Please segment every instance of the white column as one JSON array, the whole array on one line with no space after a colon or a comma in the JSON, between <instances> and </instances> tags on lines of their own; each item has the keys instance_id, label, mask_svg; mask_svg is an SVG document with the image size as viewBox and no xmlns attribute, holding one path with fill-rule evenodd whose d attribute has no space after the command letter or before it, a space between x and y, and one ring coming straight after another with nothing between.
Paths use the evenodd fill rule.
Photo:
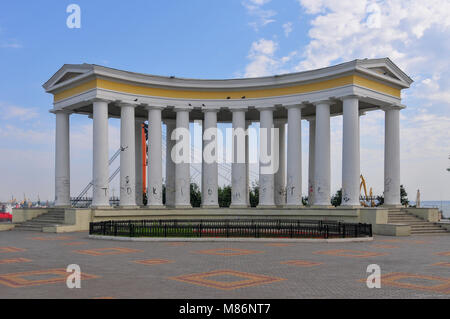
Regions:
<instances>
[{"instance_id":1,"label":"white column","mask_svg":"<svg viewBox=\"0 0 450 319\"><path fill-rule=\"evenodd\" d=\"M108 101L96 100L93 103L93 193L92 206L97 208L110 207L109 200L109 164L108 129Z\"/></svg>"},{"instance_id":2,"label":"white column","mask_svg":"<svg viewBox=\"0 0 450 319\"><path fill-rule=\"evenodd\" d=\"M287 106L288 112L288 139L287 162L287 174L286 197L286 207L298 207L302 206L302 161L301 138L301 105Z\"/></svg>"},{"instance_id":3,"label":"white column","mask_svg":"<svg viewBox=\"0 0 450 319\"><path fill-rule=\"evenodd\" d=\"M245 114L246 110L242 109L232 109L232 126L233 130L232 139L233 156L232 169L232 190L231 203L230 208L247 208L247 199L246 195L247 191L246 182L247 182L245 156L245 137L246 133L245 128L246 127Z\"/></svg>"},{"instance_id":4,"label":"white column","mask_svg":"<svg viewBox=\"0 0 450 319\"><path fill-rule=\"evenodd\" d=\"M71 207L70 194L70 120L69 122L70 113L65 111L55 111L56 119L55 144L55 207Z\"/></svg>"},{"instance_id":5,"label":"white column","mask_svg":"<svg viewBox=\"0 0 450 319\"><path fill-rule=\"evenodd\" d=\"M315 148L315 156L314 175L315 179L314 186L314 206L331 206L330 181L330 173L331 169L330 156L330 101L324 101L316 103L316 125Z\"/></svg>"},{"instance_id":6,"label":"white column","mask_svg":"<svg viewBox=\"0 0 450 319\"><path fill-rule=\"evenodd\" d=\"M247 133L245 139L245 154L246 174L246 201L247 207L250 207L250 198L249 194L250 190L250 167L249 148L249 133L248 129L252 122L246 121L246 125L245 128Z\"/></svg>"},{"instance_id":7,"label":"white column","mask_svg":"<svg viewBox=\"0 0 450 319\"><path fill-rule=\"evenodd\" d=\"M260 156L259 179L259 203L258 207L275 208L274 189L274 174L278 168L278 159L274 157L275 151L272 147L276 143L272 143L273 119L273 108L264 108L260 110ZM268 151L263 153L262 145Z\"/></svg>"},{"instance_id":8,"label":"white column","mask_svg":"<svg viewBox=\"0 0 450 319\"><path fill-rule=\"evenodd\" d=\"M315 118L313 118L308 120L309 122L309 154L308 181L308 206L312 206L314 202L314 174L315 152L315 137L316 123Z\"/></svg>"},{"instance_id":9,"label":"white column","mask_svg":"<svg viewBox=\"0 0 450 319\"><path fill-rule=\"evenodd\" d=\"M136 119L135 126L135 170L136 188L135 192L136 198L136 203L139 207L143 205L143 159L142 140L143 142L142 135L142 131L143 121L140 119Z\"/></svg>"},{"instance_id":10,"label":"white column","mask_svg":"<svg viewBox=\"0 0 450 319\"><path fill-rule=\"evenodd\" d=\"M286 160L286 145L285 140L286 138L285 133L285 129L286 121L283 119L275 120L275 128L277 128L279 133L278 143L279 153L279 165L278 169L275 174L274 179L274 186L275 192L274 197L275 205L280 206L284 206L286 203L286 168L285 164Z\"/></svg>"},{"instance_id":11,"label":"white column","mask_svg":"<svg viewBox=\"0 0 450 319\"><path fill-rule=\"evenodd\" d=\"M121 112L121 117L120 142L121 146L120 161L120 207L136 207L136 196L135 192L136 182L135 173L136 175L135 164L135 121L135 106L130 104L120 104Z\"/></svg>"},{"instance_id":12,"label":"white column","mask_svg":"<svg viewBox=\"0 0 450 319\"><path fill-rule=\"evenodd\" d=\"M149 106L148 108L148 189L147 206L154 208L163 207L162 199L162 124L161 117L162 109L161 107Z\"/></svg>"},{"instance_id":13,"label":"white column","mask_svg":"<svg viewBox=\"0 0 450 319\"><path fill-rule=\"evenodd\" d=\"M204 109L203 135L202 139L203 143L202 178L202 208L219 208L218 197L218 153L217 146L218 148L217 139L217 115L218 109Z\"/></svg>"},{"instance_id":14,"label":"white column","mask_svg":"<svg viewBox=\"0 0 450 319\"><path fill-rule=\"evenodd\" d=\"M399 120L400 118L399 109L392 108L385 110L385 145L384 168L384 206L401 206L400 195L400 130L399 132L400 126Z\"/></svg>"},{"instance_id":15,"label":"white column","mask_svg":"<svg viewBox=\"0 0 450 319\"><path fill-rule=\"evenodd\" d=\"M165 119L164 121L166 125L166 184L165 182L166 188L165 192L166 200L165 205L169 207L175 206L175 164L171 155L173 147L175 146L175 140L171 140L172 134L176 127L176 122L172 119Z\"/></svg>"},{"instance_id":16,"label":"white column","mask_svg":"<svg viewBox=\"0 0 450 319\"><path fill-rule=\"evenodd\" d=\"M343 137L342 160L342 206L360 206L359 196L360 192L359 184L360 178L360 141L359 118L359 101L357 96L347 96L342 99L343 103Z\"/></svg>"},{"instance_id":17,"label":"white column","mask_svg":"<svg viewBox=\"0 0 450 319\"><path fill-rule=\"evenodd\" d=\"M177 153L178 158L184 158L178 161L175 157L175 208L191 208L190 199L190 148L191 146L189 128L189 109L175 109L176 113L176 135L177 137L175 149L172 153Z\"/></svg>"}]
</instances>

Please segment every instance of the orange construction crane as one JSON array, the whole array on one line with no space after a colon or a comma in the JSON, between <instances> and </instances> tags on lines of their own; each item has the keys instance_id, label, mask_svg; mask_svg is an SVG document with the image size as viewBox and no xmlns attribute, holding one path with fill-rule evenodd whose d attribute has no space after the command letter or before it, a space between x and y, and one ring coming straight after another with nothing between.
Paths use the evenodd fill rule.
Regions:
<instances>
[{"instance_id":1,"label":"orange construction crane","mask_svg":"<svg viewBox=\"0 0 450 319\"><path fill-rule=\"evenodd\" d=\"M360 201L361 205L365 207L369 207L369 206L366 201L369 200L370 200L370 207L374 207L376 206L374 200L373 202L373 197L372 186L369 190L369 195L368 197L366 182L362 174L360 176L361 181L360 186L360 194L363 187L364 191L364 200L362 200Z\"/></svg>"}]
</instances>

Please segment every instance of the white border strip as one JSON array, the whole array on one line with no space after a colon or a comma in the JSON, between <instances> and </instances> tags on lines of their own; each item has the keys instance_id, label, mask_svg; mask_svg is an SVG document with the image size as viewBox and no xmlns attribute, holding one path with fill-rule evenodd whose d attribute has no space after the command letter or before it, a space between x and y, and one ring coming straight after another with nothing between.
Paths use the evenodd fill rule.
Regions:
<instances>
[{"instance_id":1,"label":"white border strip","mask_svg":"<svg viewBox=\"0 0 450 319\"><path fill-rule=\"evenodd\" d=\"M347 238L320 239L298 238L236 238L226 238L200 237L129 237L123 237L95 235L89 235L89 239L104 240L126 241L139 242L207 242L267 242L271 243L276 242L298 242L321 243L331 243L354 242L364 242L373 241L373 237Z\"/></svg>"}]
</instances>

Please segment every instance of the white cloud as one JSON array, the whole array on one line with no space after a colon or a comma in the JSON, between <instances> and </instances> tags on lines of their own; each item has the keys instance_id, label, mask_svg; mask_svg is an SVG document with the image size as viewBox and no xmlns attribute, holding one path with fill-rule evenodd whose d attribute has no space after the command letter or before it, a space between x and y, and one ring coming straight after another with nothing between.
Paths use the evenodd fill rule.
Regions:
<instances>
[{"instance_id":1,"label":"white cloud","mask_svg":"<svg viewBox=\"0 0 450 319\"><path fill-rule=\"evenodd\" d=\"M293 26L292 22L288 22L284 24L283 23L283 27L282 25L284 32L285 36L288 37L289 35L293 30Z\"/></svg>"},{"instance_id":2,"label":"white cloud","mask_svg":"<svg viewBox=\"0 0 450 319\"><path fill-rule=\"evenodd\" d=\"M268 40L263 38L254 42L253 41L248 57L250 63L246 67L244 77L253 77L268 76L274 74L280 74L289 72L292 69L289 65L297 55L297 51L293 51L285 56L277 57L276 53L278 49L278 43L273 40Z\"/></svg>"},{"instance_id":3,"label":"white cloud","mask_svg":"<svg viewBox=\"0 0 450 319\"><path fill-rule=\"evenodd\" d=\"M407 108L401 112L401 159L402 163L401 180L412 196L419 187L425 200L449 198L450 180L445 169L449 166L448 157L450 153L450 79L447 75L450 71L450 60L448 56L450 45L450 2L446 0L421 1L417 0L384 0L380 1L366 0L359 1L345 0L298 0L305 12L310 15L309 43L282 57L277 56L282 49L277 42L262 39L253 43L248 57L250 61L246 68L246 76L268 75L319 68L354 59L389 57L416 81L409 90L404 90L402 99ZM370 112L361 118L361 170L376 194L380 194L383 188L384 128L384 112ZM340 137L339 123L335 122L332 127L334 134L332 151L333 165L333 190L340 186Z\"/></svg>"},{"instance_id":4,"label":"white cloud","mask_svg":"<svg viewBox=\"0 0 450 319\"><path fill-rule=\"evenodd\" d=\"M38 112L37 114L36 108L28 108L19 106L11 105L4 103L0 102L0 117L3 119L9 120L13 119L24 120L28 120L33 119L38 117Z\"/></svg>"},{"instance_id":5,"label":"white cloud","mask_svg":"<svg viewBox=\"0 0 450 319\"><path fill-rule=\"evenodd\" d=\"M259 6L263 5L271 1L272 0L248 0L252 3Z\"/></svg>"},{"instance_id":6,"label":"white cloud","mask_svg":"<svg viewBox=\"0 0 450 319\"><path fill-rule=\"evenodd\" d=\"M249 23L250 26L256 31L265 26L276 21L273 17L277 14L274 10L267 9L263 9L263 5L271 1L269 0L243 0L242 5L247 9L247 13L251 16L255 17L256 20Z\"/></svg>"},{"instance_id":7,"label":"white cloud","mask_svg":"<svg viewBox=\"0 0 450 319\"><path fill-rule=\"evenodd\" d=\"M398 1L390 0L379 1L365 0L359 1L343 0L339 1L327 0L316 1L306 0L298 0L308 13L317 15L312 19L309 34L311 40L305 49L304 59L299 63L297 69L312 69L329 65L337 61L359 58L368 58L389 56L402 67L410 69L418 64L417 56L423 63L423 57L433 50L432 46L428 50L419 44L426 32L433 29L436 35L441 36L442 41L448 42L448 31L450 24L450 2L446 0L435 0L431 1L411 0Z\"/></svg>"},{"instance_id":8,"label":"white cloud","mask_svg":"<svg viewBox=\"0 0 450 319\"><path fill-rule=\"evenodd\" d=\"M278 60L274 58L274 54L277 49L278 44L272 40L260 39L260 40L253 42L250 51L249 58L252 62L247 65L245 73L245 77L253 77L264 76L272 74L273 70L277 68L279 64Z\"/></svg>"}]
</instances>

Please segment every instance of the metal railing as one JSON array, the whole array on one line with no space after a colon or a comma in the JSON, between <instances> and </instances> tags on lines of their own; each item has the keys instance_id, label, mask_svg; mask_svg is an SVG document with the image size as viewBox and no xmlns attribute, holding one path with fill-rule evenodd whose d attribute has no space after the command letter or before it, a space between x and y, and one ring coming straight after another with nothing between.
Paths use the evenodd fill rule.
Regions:
<instances>
[{"instance_id":1,"label":"metal railing","mask_svg":"<svg viewBox=\"0 0 450 319\"><path fill-rule=\"evenodd\" d=\"M91 206L92 202L92 197L71 197L71 203L72 207L77 208L87 208ZM116 196L111 196L109 202L112 207L118 206L120 202L120 198Z\"/></svg>"},{"instance_id":2,"label":"metal railing","mask_svg":"<svg viewBox=\"0 0 450 319\"><path fill-rule=\"evenodd\" d=\"M139 220L91 222L89 232L90 235L116 236L129 237L241 237L264 238L342 238L372 237L372 229L371 224L355 223L346 223L329 221L291 220L293 219L277 220L228 219L226 220Z\"/></svg>"}]
</instances>

